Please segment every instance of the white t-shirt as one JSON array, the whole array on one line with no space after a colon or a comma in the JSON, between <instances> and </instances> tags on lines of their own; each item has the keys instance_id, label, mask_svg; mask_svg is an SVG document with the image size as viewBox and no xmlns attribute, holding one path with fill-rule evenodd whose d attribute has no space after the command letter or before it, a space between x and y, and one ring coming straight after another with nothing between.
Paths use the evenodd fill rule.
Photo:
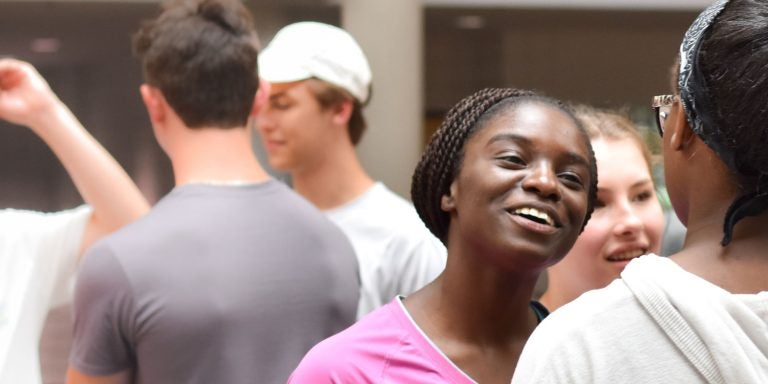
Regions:
<instances>
[{"instance_id":1,"label":"white t-shirt","mask_svg":"<svg viewBox=\"0 0 768 384\"><path fill-rule=\"evenodd\" d=\"M512 383L534 383L603 384L614 383L768 383L768 292L753 294L732 294L685 270L668 258L648 255L632 261L622 273L622 279L617 279L604 289L589 292L554 312L540 324L528 340L517 366Z\"/></svg>"},{"instance_id":2,"label":"white t-shirt","mask_svg":"<svg viewBox=\"0 0 768 384\"><path fill-rule=\"evenodd\" d=\"M36 384L41 382L39 358L39 341L45 319L50 308L63 304L71 299L72 283L77 261L77 257L85 227L90 217L91 210L87 205L71 210L49 214L37 212L6 209L0 211L0 383Z\"/></svg>"},{"instance_id":3,"label":"white t-shirt","mask_svg":"<svg viewBox=\"0 0 768 384\"><path fill-rule=\"evenodd\" d=\"M361 292L357 319L390 301L398 295L407 295L422 287L439 275L445 267L446 257L445 247L426 227L419 217L411 203L391 191L378 181L362 195L350 202L325 212L330 219L341 228L352 244L359 262L361 282Z\"/></svg>"}]
</instances>

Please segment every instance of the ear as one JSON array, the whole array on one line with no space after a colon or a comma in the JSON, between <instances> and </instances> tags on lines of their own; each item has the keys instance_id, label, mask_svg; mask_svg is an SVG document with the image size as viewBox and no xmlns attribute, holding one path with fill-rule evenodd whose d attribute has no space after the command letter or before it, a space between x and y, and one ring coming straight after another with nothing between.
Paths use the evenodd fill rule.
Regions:
<instances>
[{"instance_id":1,"label":"ear","mask_svg":"<svg viewBox=\"0 0 768 384\"><path fill-rule=\"evenodd\" d=\"M256 93L251 111L251 116L257 115L261 109L265 106L268 101L271 90L271 83L268 82L260 78L258 89Z\"/></svg>"},{"instance_id":2,"label":"ear","mask_svg":"<svg viewBox=\"0 0 768 384\"><path fill-rule=\"evenodd\" d=\"M675 107L676 109L675 118L669 123L670 147L675 150L681 150L687 148L691 142L696 136L689 124L681 103L677 103Z\"/></svg>"},{"instance_id":3,"label":"ear","mask_svg":"<svg viewBox=\"0 0 768 384\"><path fill-rule=\"evenodd\" d=\"M147 109L151 122L156 123L162 122L166 116L166 109L168 106L160 90L147 84L142 84L140 87L140 93L143 101Z\"/></svg>"},{"instance_id":4,"label":"ear","mask_svg":"<svg viewBox=\"0 0 768 384\"><path fill-rule=\"evenodd\" d=\"M350 99L346 99L342 101L331 107L332 114L332 120L335 124L342 125L346 125L349 123L354 107L354 102Z\"/></svg>"},{"instance_id":5,"label":"ear","mask_svg":"<svg viewBox=\"0 0 768 384\"><path fill-rule=\"evenodd\" d=\"M456 181L454 180L450 185L448 193L443 195L441 198L441 209L446 212L453 212L456 208L455 200L456 192Z\"/></svg>"}]
</instances>

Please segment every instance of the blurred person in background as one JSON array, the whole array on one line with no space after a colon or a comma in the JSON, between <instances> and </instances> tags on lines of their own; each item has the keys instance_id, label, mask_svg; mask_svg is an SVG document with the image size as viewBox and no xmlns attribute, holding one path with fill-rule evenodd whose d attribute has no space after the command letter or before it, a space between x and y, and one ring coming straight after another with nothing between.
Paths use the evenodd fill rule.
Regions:
<instances>
[{"instance_id":1,"label":"blurred person in background","mask_svg":"<svg viewBox=\"0 0 768 384\"><path fill-rule=\"evenodd\" d=\"M87 205L61 212L49 213L10 209L0 210L0 329L0 383L14 383L35 384L41 383L39 355L40 336L49 309L67 303L71 298L71 285L79 258L95 241L143 215L150 208L143 195L116 161L85 129L65 105L61 102L38 72L29 63L7 58L0 60L0 118L14 124L27 126L45 142L61 162Z\"/></svg>"},{"instance_id":2,"label":"blurred person in background","mask_svg":"<svg viewBox=\"0 0 768 384\"><path fill-rule=\"evenodd\" d=\"M268 99L268 85L257 78L258 41L250 13L240 0L195 0L166 2L160 15L144 24L134 37L134 49L143 64L145 83L139 87L157 142L171 159L176 187L158 202L146 216L94 245L82 262L75 291L75 328L67 383L209 384L214 383L283 383L304 354L316 343L354 323L360 286L354 249L341 231L307 201L280 182L270 178L258 162L252 147L253 132L248 123Z\"/></svg>"},{"instance_id":3,"label":"blurred person in background","mask_svg":"<svg viewBox=\"0 0 768 384\"><path fill-rule=\"evenodd\" d=\"M411 203L391 191L382 183L373 180L361 165L355 147L359 142L367 126L363 111L371 96L371 71L364 53L352 36L337 27L315 22L301 22L286 26L278 32L259 57L260 76L271 84L270 101L258 115L258 129L271 167L290 174L294 189L320 209L343 230L352 243L360 265L361 291L358 318L391 301L397 294L408 294L425 285L441 272L445 264L445 248L429 231L419 219Z\"/></svg>"}]
</instances>

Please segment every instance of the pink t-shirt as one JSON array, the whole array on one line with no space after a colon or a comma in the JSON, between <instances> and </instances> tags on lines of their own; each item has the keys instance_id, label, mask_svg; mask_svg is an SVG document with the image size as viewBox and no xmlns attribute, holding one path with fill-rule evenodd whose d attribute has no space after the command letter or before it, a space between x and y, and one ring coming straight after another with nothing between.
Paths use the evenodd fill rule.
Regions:
<instances>
[{"instance_id":1,"label":"pink t-shirt","mask_svg":"<svg viewBox=\"0 0 768 384\"><path fill-rule=\"evenodd\" d=\"M323 341L310 350L288 380L289 383L459 383L476 383L449 360L427 337L411 319L400 299L396 299L376 310L345 330Z\"/></svg>"}]
</instances>

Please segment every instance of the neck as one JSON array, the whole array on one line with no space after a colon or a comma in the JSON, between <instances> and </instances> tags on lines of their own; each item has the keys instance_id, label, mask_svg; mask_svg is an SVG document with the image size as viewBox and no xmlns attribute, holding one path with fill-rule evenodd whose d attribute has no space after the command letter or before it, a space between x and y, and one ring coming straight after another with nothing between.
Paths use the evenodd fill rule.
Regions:
<instances>
[{"instance_id":1,"label":"neck","mask_svg":"<svg viewBox=\"0 0 768 384\"><path fill-rule=\"evenodd\" d=\"M765 228L768 228L768 214L742 219L735 225L732 242L727 246L723 247L720 243L723 236L723 215L718 219L713 219L706 222L694 221L690 223L683 249L670 257L686 270L732 293L740 293L751 294L768 290L768 282L765 278L768 273L768 263L765 258L765 249L768 249L768 239L765 235Z\"/></svg>"},{"instance_id":2,"label":"neck","mask_svg":"<svg viewBox=\"0 0 768 384\"><path fill-rule=\"evenodd\" d=\"M425 329L431 329L435 335L444 335L448 338L471 344L505 346L527 339L538 321L530 307L530 301L539 273L528 273L500 272L497 266L479 265L488 261L472 262L483 256L475 255L463 259L452 253L449 248L448 260L445 270L441 276L422 290L408 298L409 309L417 313L413 316L420 325L425 322ZM469 286L467 282L476 282Z\"/></svg>"},{"instance_id":3,"label":"neck","mask_svg":"<svg viewBox=\"0 0 768 384\"><path fill-rule=\"evenodd\" d=\"M705 178L692 178L688 180L692 189L686 192L690 198L687 202L687 214L684 221L687 228L683 249L670 257L685 269L733 293L754 293L768 290L768 281L764 278L768 273L768 263L765 258L765 249L768 249L768 237L764 228L768 228L768 211L757 216L744 218L735 225L731 243L724 247L720 243L723 237L723 228L725 213L738 194L736 188L725 188L721 186L736 185L723 170L721 177ZM699 170L691 173L698 175L707 174L707 172Z\"/></svg>"},{"instance_id":4,"label":"neck","mask_svg":"<svg viewBox=\"0 0 768 384\"><path fill-rule=\"evenodd\" d=\"M251 144L251 130L244 128L223 129L213 128L190 129L182 127L173 139L173 145L169 148L168 153L171 159L177 186L189 183L200 182L223 185L244 184L265 181L270 178L260 165L253 152Z\"/></svg>"},{"instance_id":5,"label":"neck","mask_svg":"<svg viewBox=\"0 0 768 384\"><path fill-rule=\"evenodd\" d=\"M529 304L540 270L533 271L528 268L510 269L511 265L503 266L492 261L503 262L510 261L516 255L488 255L486 251L463 243L461 238L450 235L446 269L436 280L407 298L405 304L413 319L443 353L462 370L478 382L509 382L525 343L537 324L537 319Z\"/></svg>"},{"instance_id":6,"label":"neck","mask_svg":"<svg viewBox=\"0 0 768 384\"><path fill-rule=\"evenodd\" d=\"M325 150L322 158L291 172L294 189L321 210L331 209L344 204L358 197L370 188L375 183L363 168L352 145L348 144L340 148L333 148Z\"/></svg>"}]
</instances>

